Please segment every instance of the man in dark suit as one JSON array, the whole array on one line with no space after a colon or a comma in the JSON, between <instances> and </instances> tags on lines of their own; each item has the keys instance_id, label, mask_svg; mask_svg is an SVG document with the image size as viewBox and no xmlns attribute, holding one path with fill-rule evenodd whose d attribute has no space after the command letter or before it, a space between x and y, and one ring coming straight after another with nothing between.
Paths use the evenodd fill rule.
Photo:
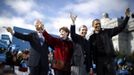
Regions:
<instances>
[{"instance_id":1,"label":"man in dark suit","mask_svg":"<svg viewBox=\"0 0 134 75\"><path fill-rule=\"evenodd\" d=\"M112 37L118 34L122 31L124 30L127 25L129 19L130 13L129 9L127 9L125 15L126 13L126 18L124 20L122 24L117 27L116 27L109 29L102 29L101 27L101 23L99 19L97 19L93 20L92 25L94 28L94 32L90 37L89 39L90 43L91 47L90 45L93 55L93 60L96 65L96 67L97 75L115 75L114 64L113 65L115 54L112 41Z\"/></svg>"},{"instance_id":2,"label":"man in dark suit","mask_svg":"<svg viewBox=\"0 0 134 75\"><path fill-rule=\"evenodd\" d=\"M30 45L31 45L30 56L28 61L28 65L30 68L30 75L47 75L48 71L48 46L45 41L45 39L42 35L42 30L43 32L44 26L38 23L40 22L38 20L35 25L36 29L36 31L28 34L27 35L25 34L19 33L15 31L13 31L9 26L7 29L8 33L9 32L14 36L20 39L27 41L29 41Z\"/></svg>"}]
</instances>

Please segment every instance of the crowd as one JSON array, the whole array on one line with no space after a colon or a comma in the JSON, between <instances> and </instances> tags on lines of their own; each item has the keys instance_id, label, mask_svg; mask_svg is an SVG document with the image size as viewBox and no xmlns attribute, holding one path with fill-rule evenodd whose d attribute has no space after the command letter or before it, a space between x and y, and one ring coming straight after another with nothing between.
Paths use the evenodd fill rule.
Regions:
<instances>
[{"instance_id":1,"label":"crowd","mask_svg":"<svg viewBox=\"0 0 134 75\"><path fill-rule=\"evenodd\" d=\"M113 36L117 35L124 30L127 25L130 15L130 11L128 7L125 12L125 16L126 16L123 22L118 26L113 28L107 29L105 29L101 27L101 23L99 19L94 19L92 22L92 26L94 29L93 34L91 34L89 38L86 38L86 36L88 29L86 25L84 25L80 26L79 30L79 34L77 34L75 29L76 27L75 22L78 16L71 14L70 13L70 17L72 21L72 25L70 26L70 30L66 27L61 27L59 30L60 34L60 38L54 37L48 33L46 28L44 27L45 25L39 20L37 20L35 25L36 31L28 34L23 34L15 31L11 28L7 26L7 31L11 33L11 34L19 39L21 39L29 42L32 48L28 51L24 51L21 53L11 52L7 52L7 56L8 60L6 60L8 65L12 66L17 65L19 66L19 70L25 72L27 71L29 66L30 71L30 75L49 75L47 74L52 75L52 74L57 75L122 75L125 73L121 74L120 71L122 71L122 68L126 69L126 64L115 63L115 61L116 55L113 47L112 38ZM49 52L49 47L53 48L53 52ZM132 73L129 73L125 75L132 75ZM132 71L131 67L128 71ZM69 35L69 33L71 38L70 40ZM52 72L53 69L53 74Z\"/></svg>"},{"instance_id":2,"label":"crowd","mask_svg":"<svg viewBox=\"0 0 134 75\"><path fill-rule=\"evenodd\" d=\"M4 73L8 72L6 73L10 72L8 73L14 73L15 71L15 66L19 66L18 70L22 72L27 72L28 70L28 68L27 63L26 63L29 57L29 51L25 50L21 51L14 51L16 50L12 51L10 50L11 49L7 50L4 52L5 56L5 61L2 61L0 64L1 65L0 69L0 73L2 73L3 70L3 74L0 74L0 75L4 75ZM8 75L7 73L6 75Z\"/></svg>"}]
</instances>

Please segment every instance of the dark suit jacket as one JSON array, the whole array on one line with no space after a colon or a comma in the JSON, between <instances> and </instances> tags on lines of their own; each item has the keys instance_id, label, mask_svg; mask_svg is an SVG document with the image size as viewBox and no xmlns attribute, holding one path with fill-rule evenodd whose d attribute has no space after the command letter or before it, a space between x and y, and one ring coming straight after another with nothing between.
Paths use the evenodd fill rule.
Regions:
<instances>
[{"instance_id":1,"label":"dark suit jacket","mask_svg":"<svg viewBox=\"0 0 134 75\"><path fill-rule=\"evenodd\" d=\"M39 62L41 66L47 68L48 68L48 46L44 41L44 45L43 43L42 47L39 41L39 38L37 32L30 33L26 35L25 35L21 33L15 32L14 36L20 39L27 41L29 41L29 42L31 46L30 55L28 63L29 66L34 67L39 65Z\"/></svg>"}]
</instances>

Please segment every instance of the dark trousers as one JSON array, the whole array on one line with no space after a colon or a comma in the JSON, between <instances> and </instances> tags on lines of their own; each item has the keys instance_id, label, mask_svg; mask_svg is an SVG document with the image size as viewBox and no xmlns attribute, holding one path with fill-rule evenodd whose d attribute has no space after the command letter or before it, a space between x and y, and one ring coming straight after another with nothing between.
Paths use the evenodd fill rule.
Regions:
<instances>
[{"instance_id":1,"label":"dark trousers","mask_svg":"<svg viewBox=\"0 0 134 75\"><path fill-rule=\"evenodd\" d=\"M71 75L71 72L69 71L64 71L58 70L54 70L55 74L56 75Z\"/></svg>"},{"instance_id":2,"label":"dark trousers","mask_svg":"<svg viewBox=\"0 0 134 75\"><path fill-rule=\"evenodd\" d=\"M97 57L96 64L96 69L97 75L115 75L115 70L114 59L109 57Z\"/></svg>"},{"instance_id":3,"label":"dark trousers","mask_svg":"<svg viewBox=\"0 0 134 75\"><path fill-rule=\"evenodd\" d=\"M38 67L30 67L30 74L28 75L47 75L48 74L48 70L42 69L41 69Z\"/></svg>"},{"instance_id":4,"label":"dark trousers","mask_svg":"<svg viewBox=\"0 0 134 75\"><path fill-rule=\"evenodd\" d=\"M33 66L28 67L30 68L30 74L28 75L48 75L48 66L42 66L41 63L41 61L38 65L38 66L33 67Z\"/></svg>"}]
</instances>

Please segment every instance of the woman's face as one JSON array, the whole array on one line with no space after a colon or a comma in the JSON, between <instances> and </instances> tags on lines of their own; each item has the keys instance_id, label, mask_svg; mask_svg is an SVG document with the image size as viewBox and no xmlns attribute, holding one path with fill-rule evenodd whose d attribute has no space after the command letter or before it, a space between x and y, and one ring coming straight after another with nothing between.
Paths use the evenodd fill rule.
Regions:
<instances>
[{"instance_id":1,"label":"woman's face","mask_svg":"<svg viewBox=\"0 0 134 75\"><path fill-rule=\"evenodd\" d=\"M60 36L62 39L66 39L67 38L69 33L63 30L60 30Z\"/></svg>"}]
</instances>

